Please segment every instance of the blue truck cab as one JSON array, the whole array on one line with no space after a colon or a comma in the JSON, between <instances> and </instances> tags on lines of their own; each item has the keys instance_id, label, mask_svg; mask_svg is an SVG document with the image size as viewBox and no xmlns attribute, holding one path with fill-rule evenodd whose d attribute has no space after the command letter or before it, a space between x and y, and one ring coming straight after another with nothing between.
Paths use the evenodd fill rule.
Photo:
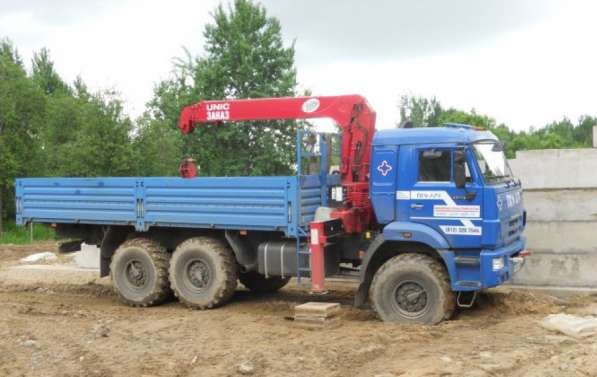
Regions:
<instances>
[{"instance_id":1,"label":"blue truck cab","mask_svg":"<svg viewBox=\"0 0 597 377\"><path fill-rule=\"evenodd\" d=\"M374 137L371 170L371 199L376 217L381 229L379 236L383 241L371 243L376 248L385 243L404 244L432 249L439 254L449 274L451 289L456 292L474 292L485 288L494 287L510 279L522 259L517 257L525 247L525 240L522 234L525 224L521 184L513 175L509 167L500 142L491 132L478 130L466 125L452 124L445 127L399 129L378 131Z\"/></svg>"},{"instance_id":2,"label":"blue truck cab","mask_svg":"<svg viewBox=\"0 0 597 377\"><path fill-rule=\"evenodd\" d=\"M189 179L173 177L25 178L16 180L16 219L18 224L41 223L52 224L63 238L100 246L100 276L111 275L115 290L124 303L134 306L157 305L174 293L183 304L200 310L218 307L230 299L239 281L251 291L270 292L280 289L294 276L299 280L312 277L313 255L310 251L310 224L324 221L329 232L324 251L325 277L343 277L358 282L355 304L361 307L368 299L382 320L388 321L433 324L449 318L457 305L470 306L479 291L508 281L523 261L525 216L520 183L511 172L501 144L492 133L456 123L445 127L378 130L373 138L369 170L369 193L374 219L369 230L360 234L343 233L338 220L333 217L334 207L342 204L342 189L338 175L334 173L330 135L318 135L309 155L304 153L302 132L297 137L296 175L272 177L200 177ZM303 159L317 156L319 171L304 171Z\"/></svg>"}]
</instances>

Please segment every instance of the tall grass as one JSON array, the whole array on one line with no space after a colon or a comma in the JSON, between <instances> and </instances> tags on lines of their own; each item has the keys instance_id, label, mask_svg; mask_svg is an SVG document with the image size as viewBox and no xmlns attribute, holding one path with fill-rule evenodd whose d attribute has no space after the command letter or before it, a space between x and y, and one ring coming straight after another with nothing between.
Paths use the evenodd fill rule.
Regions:
<instances>
[{"instance_id":1,"label":"tall grass","mask_svg":"<svg viewBox=\"0 0 597 377\"><path fill-rule=\"evenodd\" d=\"M4 231L0 236L0 244L27 244L31 243L31 235L29 226L18 226L13 222L4 222ZM51 228L42 224L33 224L33 242L45 240L52 240L56 239L55 231Z\"/></svg>"}]
</instances>

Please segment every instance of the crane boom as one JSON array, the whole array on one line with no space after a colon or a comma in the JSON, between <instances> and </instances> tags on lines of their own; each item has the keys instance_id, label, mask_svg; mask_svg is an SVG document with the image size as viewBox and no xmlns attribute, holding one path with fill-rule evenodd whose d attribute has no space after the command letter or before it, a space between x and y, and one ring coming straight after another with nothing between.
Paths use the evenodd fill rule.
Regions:
<instances>
[{"instance_id":1,"label":"crane boom","mask_svg":"<svg viewBox=\"0 0 597 377\"><path fill-rule=\"evenodd\" d=\"M294 97L218 100L203 101L183 108L178 125L184 134L191 133L199 123L214 123L265 120L281 120L327 118L334 120L342 131L341 162L340 166L341 182L346 194L345 203L346 211L337 215L343 219L347 231L361 231L368 227L372 213L368 195L368 186L371 145L375 127L375 114L364 97L357 95L343 95L339 96Z\"/></svg>"}]
</instances>

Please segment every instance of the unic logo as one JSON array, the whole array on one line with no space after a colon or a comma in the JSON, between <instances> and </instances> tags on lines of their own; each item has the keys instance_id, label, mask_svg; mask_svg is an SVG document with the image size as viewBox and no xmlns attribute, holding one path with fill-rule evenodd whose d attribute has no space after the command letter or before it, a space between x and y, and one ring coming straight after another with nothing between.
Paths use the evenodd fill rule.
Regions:
<instances>
[{"instance_id":1,"label":"unic logo","mask_svg":"<svg viewBox=\"0 0 597 377\"><path fill-rule=\"evenodd\" d=\"M207 117L207 121L214 120L226 120L230 119L230 103L210 103L206 105Z\"/></svg>"}]
</instances>

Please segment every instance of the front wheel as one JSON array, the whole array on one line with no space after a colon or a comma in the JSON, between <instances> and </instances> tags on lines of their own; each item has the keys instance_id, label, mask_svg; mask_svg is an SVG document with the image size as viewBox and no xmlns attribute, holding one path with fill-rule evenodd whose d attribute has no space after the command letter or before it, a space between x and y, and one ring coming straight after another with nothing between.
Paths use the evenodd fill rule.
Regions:
<instances>
[{"instance_id":1,"label":"front wheel","mask_svg":"<svg viewBox=\"0 0 597 377\"><path fill-rule=\"evenodd\" d=\"M455 298L450 286L449 278L443 265L438 261L426 255L414 254L401 254L385 262L375 274L370 290L370 296L375 310L383 321L413 324L425 324L429 325L436 324L451 317L455 308Z\"/></svg>"}]
</instances>

